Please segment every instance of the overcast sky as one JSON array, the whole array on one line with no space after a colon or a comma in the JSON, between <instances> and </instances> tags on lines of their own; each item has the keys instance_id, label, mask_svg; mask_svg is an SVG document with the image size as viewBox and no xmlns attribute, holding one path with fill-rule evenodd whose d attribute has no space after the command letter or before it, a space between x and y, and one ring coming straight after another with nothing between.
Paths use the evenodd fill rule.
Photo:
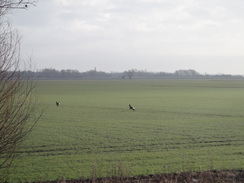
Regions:
<instances>
[{"instance_id":1,"label":"overcast sky","mask_svg":"<svg viewBox=\"0 0 244 183\"><path fill-rule=\"evenodd\" d=\"M58 70L65 69L74 69L84 72L95 68L99 71L124 71L134 68L139 70L171 72L180 69L193 69L201 73L216 74L220 73L244 75L244 0L39 0L36 7L29 7L28 10L17 10L11 17L13 24L19 31L22 36L22 55L32 55L36 69L50 68L54 68Z\"/></svg>"}]
</instances>

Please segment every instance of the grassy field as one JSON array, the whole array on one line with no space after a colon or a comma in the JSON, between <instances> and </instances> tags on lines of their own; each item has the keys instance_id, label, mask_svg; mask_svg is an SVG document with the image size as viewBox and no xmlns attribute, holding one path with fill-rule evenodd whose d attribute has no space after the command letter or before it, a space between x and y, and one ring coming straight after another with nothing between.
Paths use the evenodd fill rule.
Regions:
<instances>
[{"instance_id":1,"label":"grassy field","mask_svg":"<svg viewBox=\"0 0 244 183\"><path fill-rule=\"evenodd\" d=\"M13 182L62 179L71 179L120 175L125 176L206 170L211 169L244 169L244 80L113 80L109 81L40 81L35 93L39 96L40 108L44 110L42 117L35 127L31 134L25 142L19 152L19 156L14 163L14 167L8 181ZM131 111L127 108L129 103L135 107L137 111ZM60 101L61 105L57 107L54 101Z\"/></svg>"}]
</instances>

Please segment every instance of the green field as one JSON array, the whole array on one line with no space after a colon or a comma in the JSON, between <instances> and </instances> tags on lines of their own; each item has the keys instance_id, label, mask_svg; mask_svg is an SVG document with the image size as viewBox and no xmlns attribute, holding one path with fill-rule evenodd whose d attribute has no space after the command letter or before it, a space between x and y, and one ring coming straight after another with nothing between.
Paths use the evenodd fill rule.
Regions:
<instances>
[{"instance_id":1,"label":"green field","mask_svg":"<svg viewBox=\"0 0 244 183\"><path fill-rule=\"evenodd\" d=\"M19 156L14 163L14 167L8 181L13 182L62 179L73 179L93 177L100 177L118 175L126 176L156 174L162 173L205 170L212 169L244 169L244 80L126 80L92 81L39 81L35 92L39 97L40 107L44 112L41 118L19 152ZM137 111L131 111L127 108L129 103L135 107ZM62 102L58 108L55 104L56 100Z\"/></svg>"}]
</instances>

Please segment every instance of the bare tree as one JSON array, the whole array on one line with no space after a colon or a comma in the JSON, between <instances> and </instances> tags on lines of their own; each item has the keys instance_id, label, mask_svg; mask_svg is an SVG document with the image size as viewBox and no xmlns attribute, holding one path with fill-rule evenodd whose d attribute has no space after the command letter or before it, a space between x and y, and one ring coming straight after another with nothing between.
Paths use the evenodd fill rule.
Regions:
<instances>
[{"instance_id":1,"label":"bare tree","mask_svg":"<svg viewBox=\"0 0 244 183\"><path fill-rule=\"evenodd\" d=\"M132 69L124 72L126 76L127 75L129 78L129 79L133 79L132 78L137 71L136 69Z\"/></svg>"},{"instance_id":2,"label":"bare tree","mask_svg":"<svg viewBox=\"0 0 244 183\"><path fill-rule=\"evenodd\" d=\"M8 21L5 17L10 10L14 8L19 8L26 7L25 5L31 4L34 2L27 1L1 0L0 3L0 169L3 169L11 165L11 163L16 154L17 149L21 143L30 132L33 126L37 121L39 117L35 117L36 107L36 100L32 97L32 93L35 86L35 82L31 78L28 72L23 72L28 74L24 75L20 70L22 62L21 63L20 48L20 37L17 30L13 29Z\"/></svg>"}]
</instances>

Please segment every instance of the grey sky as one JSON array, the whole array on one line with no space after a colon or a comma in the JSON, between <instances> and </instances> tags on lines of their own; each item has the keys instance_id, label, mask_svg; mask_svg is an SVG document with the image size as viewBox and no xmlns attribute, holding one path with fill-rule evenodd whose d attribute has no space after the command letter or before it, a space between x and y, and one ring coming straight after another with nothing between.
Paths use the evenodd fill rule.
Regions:
<instances>
[{"instance_id":1,"label":"grey sky","mask_svg":"<svg viewBox=\"0 0 244 183\"><path fill-rule=\"evenodd\" d=\"M85 71L96 68L101 71L122 71L134 68L139 70L173 72L179 69L194 69L201 73L205 73L215 74L219 73L236 74L244 74L244 0L39 0L37 7L30 7L28 11L23 10L19 10L12 15L13 24L23 36L22 45L23 56L32 54L37 69L47 68L64 69L76 69L80 71Z\"/></svg>"}]
</instances>

